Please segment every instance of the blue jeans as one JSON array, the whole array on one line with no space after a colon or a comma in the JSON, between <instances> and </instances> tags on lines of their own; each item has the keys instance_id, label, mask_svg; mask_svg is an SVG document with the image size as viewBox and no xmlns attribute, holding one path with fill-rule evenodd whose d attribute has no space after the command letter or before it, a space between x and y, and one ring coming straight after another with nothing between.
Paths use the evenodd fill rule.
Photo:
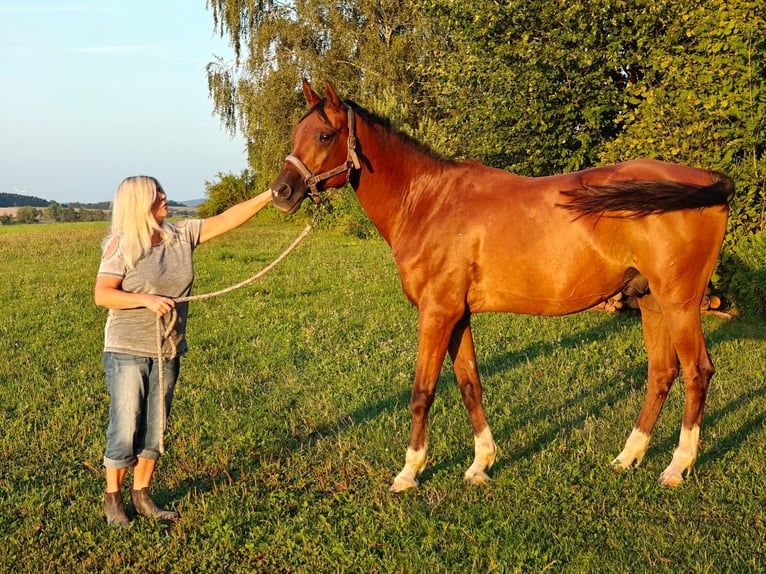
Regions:
<instances>
[{"instance_id":1,"label":"blue jeans","mask_svg":"<svg viewBox=\"0 0 766 574\"><path fill-rule=\"evenodd\" d=\"M162 431L161 409L159 393L159 361L155 358L108 352L104 352L103 362L110 399L109 422L106 437L106 446L103 463L106 468L117 469L135 466L138 457L156 460L160 457L159 444ZM169 414L180 366L180 358L163 361L164 406L167 420Z\"/></svg>"}]
</instances>

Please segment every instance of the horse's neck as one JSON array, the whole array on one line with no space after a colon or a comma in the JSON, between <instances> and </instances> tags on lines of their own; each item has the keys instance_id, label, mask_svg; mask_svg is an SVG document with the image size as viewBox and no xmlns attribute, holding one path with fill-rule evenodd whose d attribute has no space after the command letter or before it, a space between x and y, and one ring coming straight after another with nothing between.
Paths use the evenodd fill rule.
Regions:
<instances>
[{"instance_id":1,"label":"horse's neck","mask_svg":"<svg viewBox=\"0 0 766 574\"><path fill-rule=\"evenodd\" d=\"M371 165L366 165L362 170L356 192L361 205L385 240L391 245L397 229L401 227L407 217L413 210L413 203L419 202L428 192L417 185L414 179L423 179L427 171L438 169L438 162L399 138L394 134L388 134L381 128L377 128L364 124L360 129L358 138L362 146L363 163L368 160Z\"/></svg>"}]
</instances>

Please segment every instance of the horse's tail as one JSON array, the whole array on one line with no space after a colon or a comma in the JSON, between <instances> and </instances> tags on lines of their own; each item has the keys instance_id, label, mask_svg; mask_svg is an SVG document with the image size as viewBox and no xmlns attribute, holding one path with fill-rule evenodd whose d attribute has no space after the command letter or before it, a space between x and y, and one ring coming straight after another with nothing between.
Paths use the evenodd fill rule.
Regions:
<instances>
[{"instance_id":1,"label":"horse's tail","mask_svg":"<svg viewBox=\"0 0 766 574\"><path fill-rule=\"evenodd\" d=\"M720 171L709 171L713 184L703 186L671 181L619 181L603 185L587 186L560 192L567 198L567 202L556 204L561 207L584 215L596 213L604 215L608 212L623 212L616 216L625 217L640 217L655 213L688 209L695 209L720 205L728 205L734 193L734 182L730 177Z\"/></svg>"}]
</instances>

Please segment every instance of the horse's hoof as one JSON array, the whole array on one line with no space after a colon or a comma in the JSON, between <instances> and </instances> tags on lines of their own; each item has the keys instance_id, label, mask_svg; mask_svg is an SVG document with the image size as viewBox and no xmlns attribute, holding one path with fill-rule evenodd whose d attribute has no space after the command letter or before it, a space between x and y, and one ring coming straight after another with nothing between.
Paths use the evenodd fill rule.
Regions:
<instances>
[{"instance_id":1,"label":"horse's hoof","mask_svg":"<svg viewBox=\"0 0 766 574\"><path fill-rule=\"evenodd\" d=\"M486 484L492 481L490 478L484 471L474 471L468 470L464 477L464 481L468 483L477 485Z\"/></svg>"},{"instance_id":2,"label":"horse's hoof","mask_svg":"<svg viewBox=\"0 0 766 574\"><path fill-rule=\"evenodd\" d=\"M629 462L623 461L618 457L611 461L610 466L611 469L616 472L621 472L631 470L636 470L641 463L641 459L633 459Z\"/></svg>"},{"instance_id":3,"label":"horse's hoof","mask_svg":"<svg viewBox=\"0 0 766 574\"><path fill-rule=\"evenodd\" d=\"M658 481L660 485L670 487L676 487L680 485L684 482L683 476L679 474L665 471L660 476Z\"/></svg>"},{"instance_id":4,"label":"horse's hoof","mask_svg":"<svg viewBox=\"0 0 766 574\"><path fill-rule=\"evenodd\" d=\"M397 476L390 488L390 492L403 492L403 491L418 487L418 482L416 479Z\"/></svg>"}]
</instances>

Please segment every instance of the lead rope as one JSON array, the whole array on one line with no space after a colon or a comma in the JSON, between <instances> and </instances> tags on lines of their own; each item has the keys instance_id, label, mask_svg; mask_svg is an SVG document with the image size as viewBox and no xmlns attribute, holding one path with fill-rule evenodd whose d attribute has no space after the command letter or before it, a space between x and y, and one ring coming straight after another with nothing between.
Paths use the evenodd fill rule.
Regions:
<instances>
[{"instance_id":1,"label":"lead rope","mask_svg":"<svg viewBox=\"0 0 766 574\"><path fill-rule=\"evenodd\" d=\"M174 357L176 353L176 346L174 340L169 337L177 321L177 312L175 306L171 311L167 326L165 326L162 317L158 315L156 319L157 345L157 352L159 372L159 391L161 431L159 441L159 449L161 454L165 453L164 436L167 419L165 400L164 377L164 360L163 351L165 340L170 344L170 351L169 356ZM312 229L316 217L316 213L314 218L304 229L295 241L278 257L271 263L253 276L239 283L224 289L210 293L176 298L176 303L204 300L228 293L255 282L275 267L291 252L299 245Z\"/></svg>"}]
</instances>

